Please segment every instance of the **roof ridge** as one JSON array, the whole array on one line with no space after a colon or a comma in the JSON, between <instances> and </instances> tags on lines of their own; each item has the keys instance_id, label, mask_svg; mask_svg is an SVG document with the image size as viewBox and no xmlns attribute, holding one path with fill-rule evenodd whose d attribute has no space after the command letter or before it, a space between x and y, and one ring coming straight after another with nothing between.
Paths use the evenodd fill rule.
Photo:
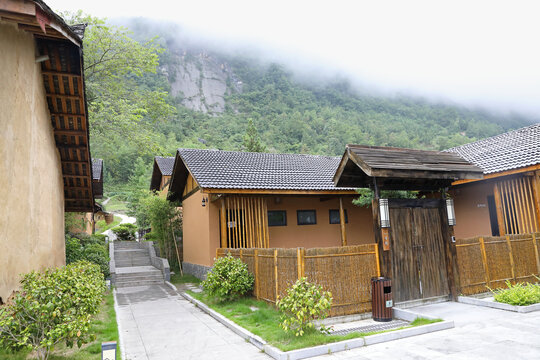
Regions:
<instances>
[{"instance_id":1,"label":"roof ridge","mask_svg":"<svg viewBox=\"0 0 540 360\"><path fill-rule=\"evenodd\" d=\"M181 151L181 150L196 151L219 152L225 153L248 154L260 154L275 155L298 156L316 157L331 158L341 158L341 156L322 155L318 154L309 154L287 153L282 153L260 152L255 152L243 151L231 150L209 149L187 148L179 148L176 150Z\"/></svg>"}]
</instances>

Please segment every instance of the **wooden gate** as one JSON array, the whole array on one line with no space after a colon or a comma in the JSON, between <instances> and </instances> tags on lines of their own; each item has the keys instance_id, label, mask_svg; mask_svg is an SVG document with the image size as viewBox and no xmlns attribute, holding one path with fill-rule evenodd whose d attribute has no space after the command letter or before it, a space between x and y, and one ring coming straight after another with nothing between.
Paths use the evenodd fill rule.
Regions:
<instances>
[{"instance_id":1,"label":"wooden gate","mask_svg":"<svg viewBox=\"0 0 540 360\"><path fill-rule=\"evenodd\" d=\"M446 223L441 218L443 201L435 199L407 200L394 200L389 201L390 211L391 257L394 300L397 302L431 297L449 294L449 290L445 259L443 231L443 227Z\"/></svg>"}]
</instances>

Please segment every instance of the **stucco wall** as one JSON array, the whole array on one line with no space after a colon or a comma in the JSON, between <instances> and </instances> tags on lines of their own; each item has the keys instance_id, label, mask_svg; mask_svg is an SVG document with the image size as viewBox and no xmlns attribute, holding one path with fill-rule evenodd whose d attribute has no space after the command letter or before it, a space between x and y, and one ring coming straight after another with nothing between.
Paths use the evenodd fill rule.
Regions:
<instances>
[{"instance_id":1,"label":"stucco wall","mask_svg":"<svg viewBox=\"0 0 540 360\"><path fill-rule=\"evenodd\" d=\"M487 195L493 195L493 182L487 181L481 181L454 187L451 191L454 201L456 220L456 226L454 226L454 231L456 238L465 238L479 236L492 236Z\"/></svg>"},{"instance_id":2,"label":"stucco wall","mask_svg":"<svg viewBox=\"0 0 540 360\"><path fill-rule=\"evenodd\" d=\"M287 226L269 226L270 247L328 247L341 245L340 224L329 224L329 209L339 209L339 198L332 198L324 201L318 196L310 196L298 197L280 196L278 201L274 196L267 198L268 210L287 210ZM211 266L215 257L216 248L220 247L219 201L211 202L204 207L201 206L203 194L199 191L183 201L183 213L184 259L187 263ZM344 208L347 209L349 222L346 224L347 240L348 245L353 245L374 242L371 208L360 208L352 204L353 197L344 197ZM297 210L311 210L316 209L317 225L297 225Z\"/></svg>"},{"instance_id":3,"label":"stucco wall","mask_svg":"<svg viewBox=\"0 0 540 360\"><path fill-rule=\"evenodd\" d=\"M287 226L269 226L270 247L290 248L295 247L322 247L341 246L341 239L340 224L329 224L329 209L339 209L339 198L333 198L322 201L320 196L290 197L280 196L267 198L268 210L285 210L287 217ZM374 242L372 214L370 208L361 208L352 204L353 197L343 197L343 205L348 214L348 223L346 224L347 244L354 245ZM316 210L317 225L297 225L297 210Z\"/></svg>"},{"instance_id":4,"label":"stucco wall","mask_svg":"<svg viewBox=\"0 0 540 360\"><path fill-rule=\"evenodd\" d=\"M48 267L59 266L65 264L64 235L64 200L60 158L54 142L52 126L49 118L40 66L35 63L35 42L31 35L18 30L15 26L0 21L0 94L0 272L0 296L4 301L18 286L19 274Z\"/></svg>"}]
</instances>

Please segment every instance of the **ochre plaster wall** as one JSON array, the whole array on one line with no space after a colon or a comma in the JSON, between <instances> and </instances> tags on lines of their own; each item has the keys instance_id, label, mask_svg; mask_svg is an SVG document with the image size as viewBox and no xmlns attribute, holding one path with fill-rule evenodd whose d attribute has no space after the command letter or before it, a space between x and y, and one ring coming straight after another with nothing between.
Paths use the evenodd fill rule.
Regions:
<instances>
[{"instance_id":1,"label":"ochre plaster wall","mask_svg":"<svg viewBox=\"0 0 540 360\"><path fill-rule=\"evenodd\" d=\"M335 197L324 201L318 196L291 197L285 196L273 197L267 197L268 210L285 210L287 215L287 226L269 226L270 247L290 248L295 247L324 247L341 246L341 239L340 224L329 224L329 209L339 209L339 198ZM347 245L354 245L374 242L372 217L371 208L361 208L352 204L353 197L343 197L343 205L348 214L348 221L346 225ZM297 225L297 210L316 210L317 225Z\"/></svg>"},{"instance_id":2,"label":"ochre plaster wall","mask_svg":"<svg viewBox=\"0 0 540 360\"><path fill-rule=\"evenodd\" d=\"M456 220L456 226L454 226L454 231L456 238L466 238L478 236L492 236L487 196L493 194L493 182L489 181L481 181L454 187L451 191L454 201Z\"/></svg>"},{"instance_id":3,"label":"ochre plaster wall","mask_svg":"<svg viewBox=\"0 0 540 360\"><path fill-rule=\"evenodd\" d=\"M332 198L322 202L320 196L291 197L287 196L271 196L267 198L268 210L287 210L287 226L275 226L269 227L270 247L281 247L285 248L300 247L322 247L341 246L340 224L329 224L329 209L339 209L339 198ZM183 201L183 212L184 260L189 263L211 266L215 257L216 249L220 246L219 201L211 202L204 207L200 206L204 195L199 191ZM371 208L360 208L352 204L353 197L344 197L344 208L347 209L349 222L346 227L348 245L353 245L374 242ZM297 210L312 210L316 209L317 225L297 225ZM204 197L210 197L206 193Z\"/></svg>"},{"instance_id":4,"label":"ochre plaster wall","mask_svg":"<svg viewBox=\"0 0 540 360\"><path fill-rule=\"evenodd\" d=\"M35 43L32 35L19 30L13 25L0 21L0 108L0 281L0 296L4 302L12 292L17 289L19 282L19 274L65 264L64 233L64 203L63 186L60 159L53 136L53 132L46 103L43 82L39 64L35 63Z\"/></svg>"},{"instance_id":5,"label":"ochre plaster wall","mask_svg":"<svg viewBox=\"0 0 540 360\"><path fill-rule=\"evenodd\" d=\"M201 206L203 197L209 196L199 191L190 196L182 202L183 210L183 241L184 261L189 263L202 265L211 266L216 253L216 249L219 245L219 212L216 204L207 204L205 207Z\"/></svg>"}]
</instances>

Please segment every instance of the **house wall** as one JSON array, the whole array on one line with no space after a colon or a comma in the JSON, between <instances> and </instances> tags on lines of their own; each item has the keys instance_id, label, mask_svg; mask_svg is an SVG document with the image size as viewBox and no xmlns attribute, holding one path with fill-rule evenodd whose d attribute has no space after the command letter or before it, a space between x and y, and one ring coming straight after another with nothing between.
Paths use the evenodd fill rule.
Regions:
<instances>
[{"instance_id":1,"label":"house wall","mask_svg":"<svg viewBox=\"0 0 540 360\"><path fill-rule=\"evenodd\" d=\"M335 197L321 202L321 196L288 196L278 197L272 196L267 198L268 210L287 210L287 226L269 226L270 247L281 247L285 248L300 247L328 247L341 245L340 224L329 224L329 209L339 209L339 198ZM216 254L216 250L220 245L220 236L219 201L207 203L205 207L201 206L203 194L199 191L183 201L183 232L184 270L195 275L204 274L204 269L212 266ZM346 225L347 239L347 245L354 245L374 242L371 208L360 208L352 204L353 196L344 197L344 209L347 209L349 221ZM297 210L312 210L316 209L317 225L297 225ZM210 197L206 193L204 197Z\"/></svg>"},{"instance_id":2,"label":"house wall","mask_svg":"<svg viewBox=\"0 0 540 360\"><path fill-rule=\"evenodd\" d=\"M160 191L162 191L165 196L167 195L168 191L168 187L171 176L162 176L161 179L160 187Z\"/></svg>"},{"instance_id":3,"label":"house wall","mask_svg":"<svg viewBox=\"0 0 540 360\"><path fill-rule=\"evenodd\" d=\"M35 43L32 35L19 30L16 26L0 21L0 65L0 163L0 296L4 302L19 285L19 274L65 264L64 233L64 200L62 174L59 154L54 141L53 132L45 99L45 94L40 65L35 63Z\"/></svg>"},{"instance_id":4,"label":"house wall","mask_svg":"<svg viewBox=\"0 0 540 360\"><path fill-rule=\"evenodd\" d=\"M268 210L285 210L287 214L287 226L269 226L270 247L290 248L297 247L324 247L341 246L341 237L340 224L329 224L329 209L339 209L339 198L337 197L322 201L320 196L284 197L271 197L267 198ZM374 242L372 213L370 208L362 208L352 204L353 196L343 197L343 207L347 210L349 222L345 225L348 245L354 245ZM316 210L317 225L297 225L297 210Z\"/></svg>"},{"instance_id":5,"label":"house wall","mask_svg":"<svg viewBox=\"0 0 540 360\"><path fill-rule=\"evenodd\" d=\"M183 212L183 250L184 262L190 264L196 264L209 267L213 264L213 260L216 254L216 248L219 247L219 211L216 204L209 204L204 207L201 205L203 197L208 197L208 195L204 195L199 191L190 196L182 202Z\"/></svg>"},{"instance_id":6,"label":"house wall","mask_svg":"<svg viewBox=\"0 0 540 360\"><path fill-rule=\"evenodd\" d=\"M493 182L489 181L480 181L453 187L450 192L454 200L456 223L454 227L454 233L456 238L466 238L478 236L492 236L487 195L493 195Z\"/></svg>"}]
</instances>

